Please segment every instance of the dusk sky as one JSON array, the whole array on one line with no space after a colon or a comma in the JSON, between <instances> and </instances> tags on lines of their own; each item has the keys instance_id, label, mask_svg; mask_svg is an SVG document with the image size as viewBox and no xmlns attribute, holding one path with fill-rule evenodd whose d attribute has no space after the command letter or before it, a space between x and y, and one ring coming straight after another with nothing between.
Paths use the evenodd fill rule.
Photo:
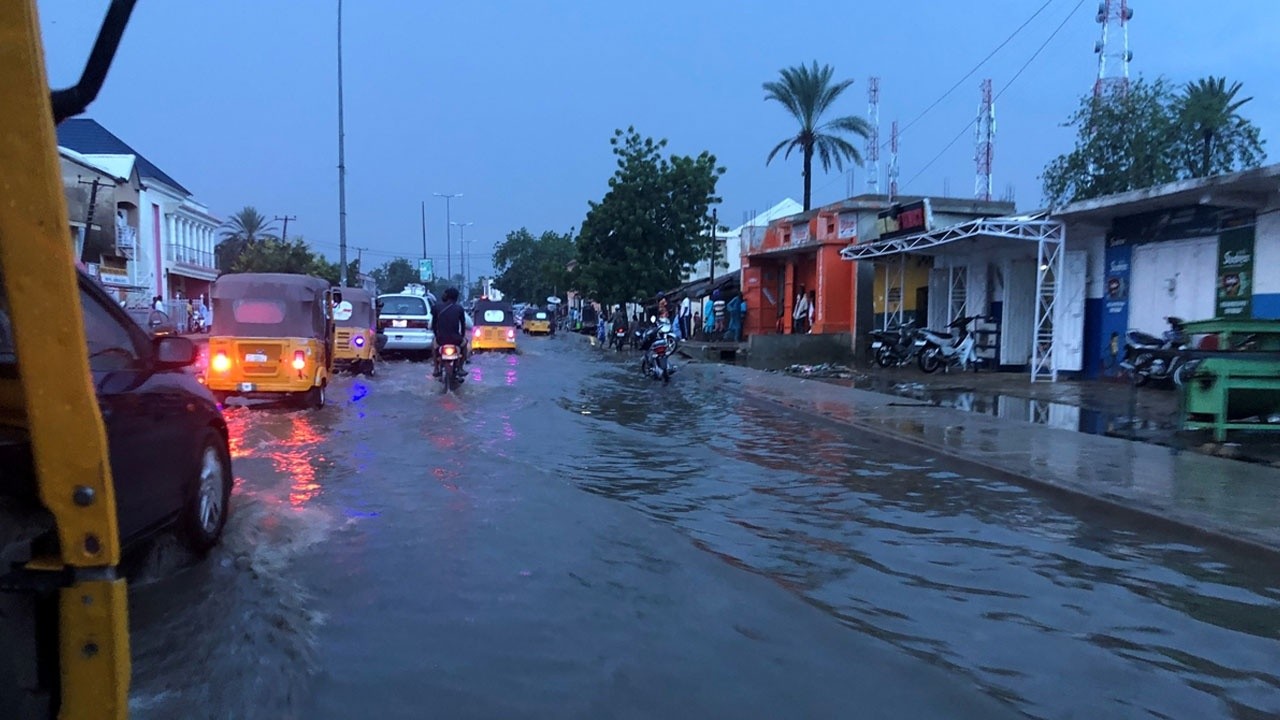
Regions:
<instances>
[{"instance_id":1,"label":"dusk sky","mask_svg":"<svg viewBox=\"0 0 1280 720\"><path fill-rule=\"evenodd\" d=\"M785 66L815 60L856 81L836 107L840 114L866 115L867 76L881 77L881 134L887 142L891 122L910 123L1043 5L1043 0L902 0L898 2L694 0L644 2L346 0L344 36L348 246L366 248L366 268L397 255L415 258L421 255L420 202L426 199L429 254L444 268L445 206L432 192L465 194L453 202L452 220L468 223L474 274L488 274L492 244L519 226L565 231L581 224L589 200L601 198L615 165L607 142L615 128L633 125L644 134L667 138L674 152L712 151L728 170L720 185L722 222L731 226L785 198L801 199L800 160L763 162L770 147L796 130L781 106L763 101L761 85ZM331 257L337 258L336 3L330 0L140 0L104 89L88 113L193 191L220 218L251 204L267 215L297 215L288 228ZM1065 19L1067 23L997 101L996 196L1012 188L1020 211L1042 203L1039 173L1048 160L1071 147L1072 133L1060 126L1094 82L1097 1L1050 0L1049 5L992 59L901 136L900 193L973 196L974 136L970 129L930 167L924 168L975 116L983 77L999 92ZM1273 156L1280 113L1274 46L1280 4L1271 0L1136 0L1130 34L1134 75L1166 76L1178 84L1212 74L1243 82L1245 94L1256 97L1242 112L1261 127ZM41 0L51 83L64 87L78 75L108 3L99 0ZM847 176L815 174L815 206L846 195ZM862 168L855 175L857 193L867 190Z\"/></svg>"}]
</instances>

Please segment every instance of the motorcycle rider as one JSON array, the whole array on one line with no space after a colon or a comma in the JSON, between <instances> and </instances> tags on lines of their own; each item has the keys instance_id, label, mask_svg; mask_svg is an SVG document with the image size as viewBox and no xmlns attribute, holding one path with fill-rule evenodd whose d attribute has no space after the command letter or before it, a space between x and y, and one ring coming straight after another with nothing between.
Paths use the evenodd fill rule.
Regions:
<instances>
[{"instance_id":1,"label":"motorcycle rider","mask_svg":"<svg viewBox=\"0 0 1280 720\"><path fill-rule=\"evenodd\" d=\"M441 372L439 349L445 345L454 345L465 355L465 344L467 329L465 312L458 302L459 293L456 288L450 287L445 290L433 318L433 328L436 343L435 362L432 376L439 377Z\"/></svg>"},{"instance_id":2,"label":"motorcycle rider","mask_svg":"<svg viewBox=\"0 0 1280 720\"><path fill-rule=\"evenodd\" d=\"M621 305L615 306L613 315L611 320L613 336L615 338L620 327L624 333L624 337L627 337L627 333L629 332L628 319L625 311Z\"/></svg>"}]
</instances>

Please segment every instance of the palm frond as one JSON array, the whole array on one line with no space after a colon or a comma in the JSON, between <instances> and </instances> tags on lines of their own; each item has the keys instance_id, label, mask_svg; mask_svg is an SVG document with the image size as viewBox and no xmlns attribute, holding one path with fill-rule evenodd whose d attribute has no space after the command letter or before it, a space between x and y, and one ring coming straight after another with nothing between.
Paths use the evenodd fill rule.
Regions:
<instances>
[{"instance_id":1,"label":"palm frond","mask_svg":"<svg viewBox=\"0 0 1280 720\"><path fill-rule=\"evenodd\" d=\"M797 139L793 137L782 141L770 151L766 160L766 165L770 164L779 151L781 151L784 147L788 149L785 157L789 157L792 149L797 143Z\"/></svg>"}]
</instances>

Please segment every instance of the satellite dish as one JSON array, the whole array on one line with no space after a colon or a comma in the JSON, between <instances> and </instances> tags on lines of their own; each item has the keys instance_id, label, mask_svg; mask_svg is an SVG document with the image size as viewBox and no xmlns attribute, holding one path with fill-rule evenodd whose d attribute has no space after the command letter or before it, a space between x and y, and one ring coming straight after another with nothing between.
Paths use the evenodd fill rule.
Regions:
<instances>
[{"instance_id":1,"label":"satellite dish","mask_svg":"<svg viewBox=\"0 0 1280 720\"><path fill-rule=\"evenodd\" d=\"M556 305L561 304L561 298L554 296L550 296L546 299L549 304Z\"/></svg>"}]
</instances>

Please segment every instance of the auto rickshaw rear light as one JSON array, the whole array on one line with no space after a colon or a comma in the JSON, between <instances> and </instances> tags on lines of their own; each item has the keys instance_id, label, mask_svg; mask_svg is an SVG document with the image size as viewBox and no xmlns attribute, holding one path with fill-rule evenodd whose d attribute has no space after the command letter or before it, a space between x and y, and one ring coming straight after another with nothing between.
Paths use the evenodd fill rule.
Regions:
<instances>
[{"instance_id":1,"label":"auto rickshaw rear light","mask_svg":"<svg viewBox=\"0 0 1280 720\"><path fill-rule=\"evenodd\" d=\"M358 335L353 338L352 342L355 347L362 348L365 344L365 339L362 335Z\"/></svg>"},{"instance_id":2,"label":"auto rickshaw rear light","mask_svg":"<svg viewBox=\"0 0 1280 720\"><path fill-rule=\"evenodd\" d=\"M292 363L293 368L297 370L301 370L305 368L306 360L304 351L295 351Z\"/></svg>"},{"instance_id":3,"label":"auto rickshaw rear light","mask_svg":"<svg viewBox=\"0 0 1280 720\"><path fill-rule=\"evenodd\" d=\"M222 352L218 352L213 358L211 364L212 367L215 371L225 373L230 369L231 365L230 361L227 355Z\"/></svg>"},{"instance_id":4,"label":"auto rickshaw rear light","mask_svg":"<svg viewBox=\"0 0 1280 720\"><path fill-rule=\"evenodd\" d=\"M510 328L506 332L506 338L509 340L513 340L515 337L515 330Z\"/></svg>"},{"instance_id":5,"label":"auto rickshaw rear light","mask_svg":"<svg viewBox=\"0 0 1280 720\"><path fill-rule=\"evenodd\" d=\"M474 328L473 333L473 337L476 338L480 338L481 336L481 329L477 327L478 328Z\"/></svg>"}]
</instances>

